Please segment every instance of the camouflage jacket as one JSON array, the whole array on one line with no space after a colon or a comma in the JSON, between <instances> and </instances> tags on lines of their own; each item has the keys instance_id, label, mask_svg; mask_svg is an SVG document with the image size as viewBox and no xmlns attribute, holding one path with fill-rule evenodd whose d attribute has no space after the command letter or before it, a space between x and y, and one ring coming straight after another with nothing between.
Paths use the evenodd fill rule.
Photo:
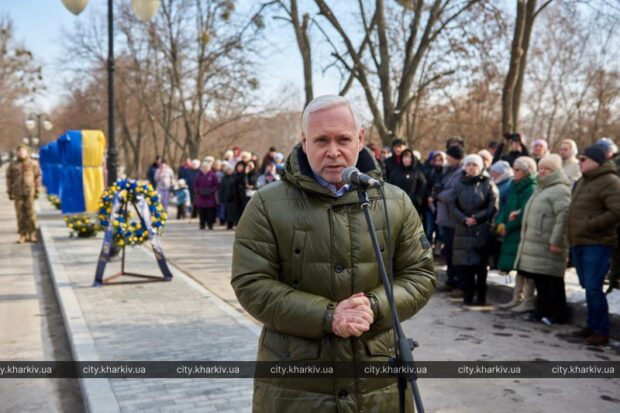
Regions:
<instances>
[{"instance_id":1,"label":"camouflage jacket","mask_svg":"<svg viewBox=\"0 0 620 413\"><path fill-rule=\"evenodd\" d=\"M21 196L34 196L38 195L41 179L41 173L39 165L37 161L30 159L12 162L9 166L7 172L7 191L10 198Z\"/></svg>"}]
</instances>

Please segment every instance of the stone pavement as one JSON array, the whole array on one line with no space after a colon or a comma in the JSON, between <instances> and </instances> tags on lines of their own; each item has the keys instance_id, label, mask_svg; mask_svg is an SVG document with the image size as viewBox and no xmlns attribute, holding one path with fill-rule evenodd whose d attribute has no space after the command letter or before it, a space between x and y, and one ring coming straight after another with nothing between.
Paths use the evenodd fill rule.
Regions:
<instances>
[{"instance_id":1,"label":"stone pavement","mask_svg":"<svg viewBox=\"0 0 620 413\"><path fill-rule=\"evenodd\" d=\"M5 174L6 168L2 168L0 175L0 361L48 361L71 360L71 355L69 351L58 307L45 263L45 255L41 244L16 244L17 237L14 205L7 197ZM0 379L0 412L82 412L83 408L77 380L73 379Z\"/></svg>"},{"instance_id":2,"label":"stone pavement","mask_svg":"<svg viewBox=\"0 0 620 413\"><path fill-rule=\"evenodd\" d=\"M92 288L96 261L101 245L101 235L94 239L70 239L58 212L43 201L39 203L41 230L75 360L254 360L258 328L237 304L230 283L230 262L233 233L220 228L215 231L197 231L197 222L168 221L162 241L165 255L179 268L173 268L174 278L172 282L119 285ZM618 348L601 349L591 348L562 338L572 327L533 325L504 313L465 311L439 294L416 317L403 323L406 334L419 342L421 346L416 352L417 360L619 360ZM581 411L616 412L620 402L616 396L619 380L548 379L540 380L427 379L419 381L423 399L428 412L473 412L486 411L551 412ZM250 411L251 381L246 379L84 379L80 381L86 407L91 411ZM151 274L159 274L152 252L142 247L128 249L128 270ZM118 258L108 266L107 274L119 271Z\"/></svg>"},{"instance_id":3,"label":"stone pavement","mask_svg":"<svg viewBox=\"0 0 620 413\"><path fill-rule=\"evenodd\" d=\"M101 247L102 237L91 239L70 238L63 221L43 218L40 222L41 231L69 335L75 359L95 361L220 360L254 360L259 329L235 310L176 268L172 267L174 277L171 282L114 285L92 288L97 258ZM171 411L232 412L251 411L251 379L81 379L84 401L89 411ZM152 252L143 247L127 248L126 269L133 272L160 275ZM114 259L108 266L106 274L116 273L120 268L120 259ZM41 202L41 210L47 215L53 215L48 202Z\"/></svg>"}]
</instances>

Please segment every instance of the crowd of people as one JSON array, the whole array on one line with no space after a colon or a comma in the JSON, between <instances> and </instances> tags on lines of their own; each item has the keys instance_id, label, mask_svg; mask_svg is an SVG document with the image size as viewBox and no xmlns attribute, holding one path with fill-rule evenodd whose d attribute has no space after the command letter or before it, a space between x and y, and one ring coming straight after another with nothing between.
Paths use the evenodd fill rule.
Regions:
<instances>
[{"instance_id":1,"label":"crowd of people","mask_svg":"<svg viewBox=\"0 0 620 413\"><path fill-rule=\"evenodd\" d=\"M284 155L271 146L260 162L256 154L236 148L226 151L221 159L216 159L212 156L206 156L203 161L196 159L186 158L176 173L172 169L160 155L148 169L147 178L157 191L164 208L168 209L171 199L175 201L177 208L176 219L185 219L188 215L192 218L198 217L199 229L203 230L207 229L212 230L217 221L231 230L235 227L248 201L257 189L279 179L284 166Z\"/></svg>"},{"instance_id":2,"label":"crowd of people","mask_svg":"<svg viewBox=\"0 0 620 413\"><path fill-rule=\"evenodd\" d=\"M385 181L397 186L407 193L423 222L426 237L434 247L435 255L444 257L447 268L446 284L439 287L455 299L462 299L464 307L486 305L487 269L496 269L505 274L516 271L513 299L497 308L523 314L528 320L543 322L548 325L566 323L569 318L564 281L567 266L575 266L582 287L586 290L588 313L587 327L577 333L591 345L608 343L610 325L604 283L611 262L608 291L619 287L620 191L620 155L614 141L605 137L580 152L572 139L562 140L553 154L544 138L535 140L529 148L521 134L505 134L501 142L491 142L486 149L467 155L463 138L453 137L447 140L445 150L432 150L425 159L401 139L395 139L391 147L367 146L383 169ZM148 170L148 178L156 188L166 209L171 198L176 198L178 219L199 217L199 229L212 229L217 221L229 229L236 226L249 200L258 188L280 179L284 166L284 155L271 146L260 162L256 154L236 148L225 153L220 160L208 155L203 161L186 159L176 173L159 156Z\"/></svg>"},{"instance_id":3,"label":"crowd of people","mask_svg":"<svg viewBox=\"0 0 620 413\"><path fill-rule=\"evenodd\" d=\"M435 255L443 255L447 268L447 282L439 289L448 292L452 298L462 299L464 306L486 305L486 280L489 267L505 274L516 271L515 285L512 300L497 307L523 314L527 320L544 323L548 325L566 323L570 316L566 301L564 278L567 266L575 266L581 286L585 289L588 312L587 327L575 333L592 346L608 343L610 323L604 285L605 277L609 275L609 291L619 287L620 193L620 157L617 146L610 138L603 138L579 152L576 143L571 139L562 140L553 154L544 138L535 140L529 149L523 137L516 133L505 135L501 142L491 142L487 148L476 153L466 154L463 139L456 137L448 139L445 150L433 150L424 161L417 152L407 148L403 140L395 139L391 148L370 147L384 168L387 182L397 185L407 193L423 220L427 238L435 245Z\"/></svg>"}]
</instances>

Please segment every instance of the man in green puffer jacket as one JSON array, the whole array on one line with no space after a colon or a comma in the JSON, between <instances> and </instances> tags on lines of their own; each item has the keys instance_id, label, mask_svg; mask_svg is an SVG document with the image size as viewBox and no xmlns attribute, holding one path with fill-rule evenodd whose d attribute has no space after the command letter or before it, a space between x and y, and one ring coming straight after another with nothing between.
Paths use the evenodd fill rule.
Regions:
<instances>
[{"instance_id":1,"label":"man in green puffer jacket","mask_svg":"<svg viewBox=\"0 0 620 413\"><path fill-rule=\"evenodd\" d=\"M391 317L366 224L356 191L343 183L341 175L344 168L352 166L380 181L383 174L370 152L364 149L364 132L347 99L336 96L322 96L309 103L304 112L302 142L295 147L287 160L283 179L258 190L247 206L237 228L233 254L232 285L241 305L264 326L259 341L257 360L271 362L319 361L338 362L387 361L394 353ZM431 250L418 216L408 196L399 188L384 184L391 234L389 239L380 192L369 188L370 210L386 265L393 265L393 290L399 317L404 321L419 311L429 299L435 287L435 277ZM253 412L397 412L399 401L395 379L355 378L318 379L256 378L254 384ZM408 412L413 411L412 395L409 389L406 396Z\"/></svg>"}]
</instances>

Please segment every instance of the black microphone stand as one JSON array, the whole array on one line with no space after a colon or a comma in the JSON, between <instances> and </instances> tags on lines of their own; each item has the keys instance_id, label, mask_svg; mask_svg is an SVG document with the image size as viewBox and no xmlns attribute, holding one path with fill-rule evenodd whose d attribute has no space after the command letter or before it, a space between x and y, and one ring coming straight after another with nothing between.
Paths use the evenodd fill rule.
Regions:
<instances>
[{"instance_id":1,"label":"black microphone stand","mask_svg":"<svg viewBox=\"0 0 620 413\"><path fill-rule=\"evenodd\" d=\"M405 394L408 381L411 385L415 404L417 412L424 413L422 402L417 383L417 373L415 369L414 361L412 352L418 346L416 342L406 337L402 329L394 300L392 286L389 280L376 235L375 227L370 215L369 209L369 200L365 188L359 185L358 190L359 202L365 216L383 284L388 302L390 306L392 317L392 322L396 345L396 356L393 360L395 366L400 367L404 367L402 371L396 375L398 384L399 394L400 412L405 412Z\"/></svg>"}]
</instances>

